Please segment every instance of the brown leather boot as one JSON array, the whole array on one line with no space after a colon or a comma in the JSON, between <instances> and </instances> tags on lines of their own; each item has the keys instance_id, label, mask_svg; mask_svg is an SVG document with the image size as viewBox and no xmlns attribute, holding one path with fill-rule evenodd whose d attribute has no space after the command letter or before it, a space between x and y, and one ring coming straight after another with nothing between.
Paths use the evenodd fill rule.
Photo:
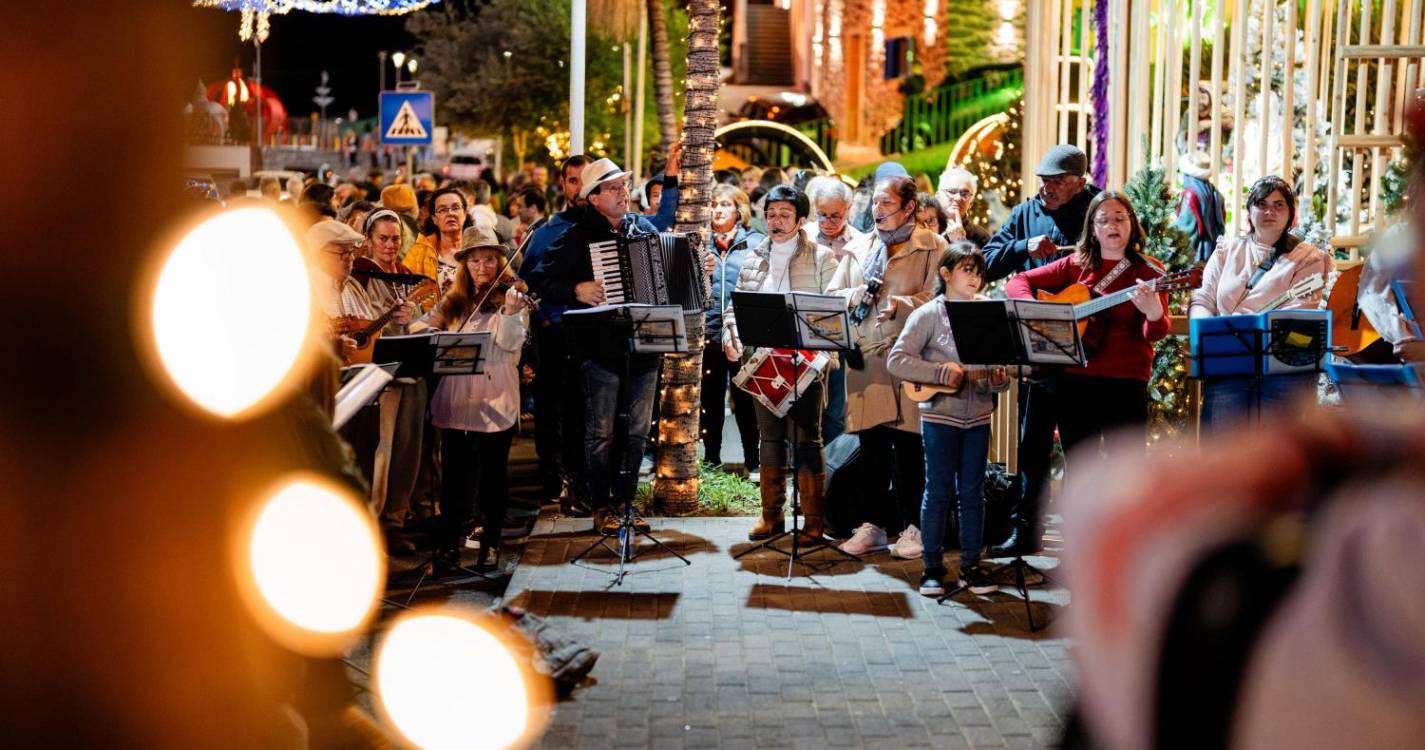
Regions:
<instances>
[{"instance_id":1,"label":"brown leather boot","mask_svg":"<svg viewBox=\"0 0 1425 750\"><path fill-rule=\"evenodd\" d=\"M748 537L750 541L761 541L784 531L785 518L783 509L786 493L786 467L763 466L761 469L760 482L762 515L759 523L749 532Z\"/></svg>"},{"instance_id":2,"label":"brown leather boot","mask_svg":"<svg viewBox=\"0 0 1425 750\"><path fill-rule=\"evenodd\" d=\"M817 538L823 537L825 533L824 517L825 511L825 497L826 475L824 471L818 472L803 470L798 472L798 490L803 520L802 528L805 533Z\"/></svg>"}]
</instances>

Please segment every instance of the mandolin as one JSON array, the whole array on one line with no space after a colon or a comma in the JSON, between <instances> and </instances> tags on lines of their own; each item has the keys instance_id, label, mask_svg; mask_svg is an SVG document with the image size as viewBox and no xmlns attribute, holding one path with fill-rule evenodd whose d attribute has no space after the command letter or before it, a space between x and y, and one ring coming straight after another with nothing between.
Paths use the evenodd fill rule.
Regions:
<instances>
[{"instance_id":1,"label":"mandolin","mask_svg":"<svg viewBox=\"0 0 1425 750\"><path fill-rule=\"evenodd\" d=\"M366 364L371 362L375 343L379 338L382 330L389 322L401 303L398 303L373 320L368 320L353 316L341 316L330 321L330 330L333 336L349 336L356 341L357 349L343 358L343 365ZM402 300L418 307L438 296L438 287L432 282L420 284Z\"/></svg>"},{"instance_id":2,"label":"mandolin","mask_svg":"<svg viewBox=\"0 0 1425 750\"><path fill-rule=\"evenodd\" d=\"M1313 275L1297 283L1264 306L1259 312L1263 313L1273 311L1290 302L1306 296L1324 288L1326 280L1320 275Z\"/></svg>"},{"instance_id":3,"label":"mandolin","mask_svg":"<svg viewBox=\"0 0 1425 750\"><path fill-rule=\"evenodd\" d=\"M1102 296L1094 297L1090 287L1080 283L1074 283L1055 293L1040 290L1035 292L1037 300L1073 304L1075 318L1086 350L1094 351L1101 337L1094 316L1113 307L1130 301L1137 288L1136 284ZM1146 282L1147 286L1157 292L1173 292L1197 288L1202 282L1203 263L1199 262L1190 268L1180 271L1168 273Z\"/></svg>"},{"instance_id":4,"label":"mandolin","mask_svg":"<svg viewBox=\"0 0 1425 750\"><path fill-rule=\"evenodd\" d=\"M1361 355L1382 339L1359 306L1357 299L1362 271L1364 267L1363 263L1341 271L1338 275L1327 303L1331 313L1332 349L1341 356L1352 358Z\"/></svg>"}]
</instances>

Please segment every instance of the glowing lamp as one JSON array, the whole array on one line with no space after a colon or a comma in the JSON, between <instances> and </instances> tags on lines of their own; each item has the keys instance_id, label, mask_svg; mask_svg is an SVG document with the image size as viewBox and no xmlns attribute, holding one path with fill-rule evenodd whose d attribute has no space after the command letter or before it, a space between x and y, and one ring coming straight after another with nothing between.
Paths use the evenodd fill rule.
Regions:
<instances>
[{"instance_id":1,"label":"glowing lamp","mask_svg":"<svg viewBox=\"0 0 1425 750\"><path fill-rule=\"evenodd\" d=\"M385 577L385 557L374 518L352 493L317 475L297 474L282 481L242 524L232 549L243 598L261 626L274 639L295 651L310 655L335 655L347 647L362 633L373 614Z\"/></svg>"},{"instance_id":2,"label":"glowing lamp","mask_svg":"<svg viewBox=\"0 0 1425 750\"><path fill-rule=\"evenodd\" d=\"M535 675L496 632L497 622L487 617L444 611L411 612L396 621L380 645L374 659L373 683L383 714L406 739L423 750L446 750L478 748L507 748L522 744L543 727L544 713L535 707L547 700L547 680Z\"/></svg>"},{"instance_id":3,"label":"glowing lamp","mask_svg":"<svg viewBox=\"0 0 1425 750\"><path fill-rule=\"evenodd\" d=\"M248 208L216 214L186 233L163 262L152 287L151 306L148 312L152 348L163 374L187 400L214 416L233 419L255 412L295 371L308 336L312 307L312 289L305 258L297 241L282 220L268 208ZM260 301L254 305L254 290L261 290Z\"/></svg>"}]
</instances>

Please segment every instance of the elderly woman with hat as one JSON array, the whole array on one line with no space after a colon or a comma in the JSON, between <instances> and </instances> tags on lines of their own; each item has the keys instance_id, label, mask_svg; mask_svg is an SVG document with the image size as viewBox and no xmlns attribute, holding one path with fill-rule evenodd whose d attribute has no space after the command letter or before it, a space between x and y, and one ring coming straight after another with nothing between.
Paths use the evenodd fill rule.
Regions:
<instances>
[{"instance_id":1,"label":"elderly woman with hat","mask_svg":"<svg viewBox=\"0 0 1425 750\"><path fill-rule=\"evenodd\" d=\"M489 552L498 542L507 503L506 464L520 409L518 362L528 326L527 309L534 305L516 286L516 279L509 269L504 247L492 230L485 227L473 227L465 233L455 259L459 265L450 288L438 305L416 325L451 332L490 332L493 338L481 373L443 377L431 398L430 421L440 432L443 478L440 497L442 559L456 563L477 505L484 520L477 569L494 569Z\"/></svg>"}]
</instances>

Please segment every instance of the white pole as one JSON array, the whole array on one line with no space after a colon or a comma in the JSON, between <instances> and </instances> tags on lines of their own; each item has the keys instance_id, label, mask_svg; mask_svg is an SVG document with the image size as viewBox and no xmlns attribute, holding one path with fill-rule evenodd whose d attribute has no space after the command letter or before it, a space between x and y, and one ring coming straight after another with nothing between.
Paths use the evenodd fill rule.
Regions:
<instances>
[{"instance_id":1,"label":"white pole","mask_svg":"<svg viewBox=\"0 0 1425 750\"><path fill-rule=\"evenodd\" d=\"M637 66L634 103L632 164L631 168L637 179L642 180L642 158L645 88L645 76L648 26L647 11L648 7L646 2L639 2L639 20Z\"/></svg>"},{"instance_id":2,"label":"white pole","mask_svg":"<svg viewBox=\"0 0 1425 750\"><path fill-rule=\"evenodd\" d=\"M261 50L261 42L254 33L255 51L255 77L258 89L255 93L256 101L256 134L260 159L262 154L262 150L264 143L263 134L261 89L262 85Z\"/></svg>"},{"instance_id":3,"label":"white pole","mask_svg":"<svg viewBox=\"0 0 1425 750\"><path fill-rule=\"evenodd\" d=\"M571 7L570 92L570 155L584 153L585 59L586 4L585 0L572 0Z\"/></svg>"}]
</instances>

